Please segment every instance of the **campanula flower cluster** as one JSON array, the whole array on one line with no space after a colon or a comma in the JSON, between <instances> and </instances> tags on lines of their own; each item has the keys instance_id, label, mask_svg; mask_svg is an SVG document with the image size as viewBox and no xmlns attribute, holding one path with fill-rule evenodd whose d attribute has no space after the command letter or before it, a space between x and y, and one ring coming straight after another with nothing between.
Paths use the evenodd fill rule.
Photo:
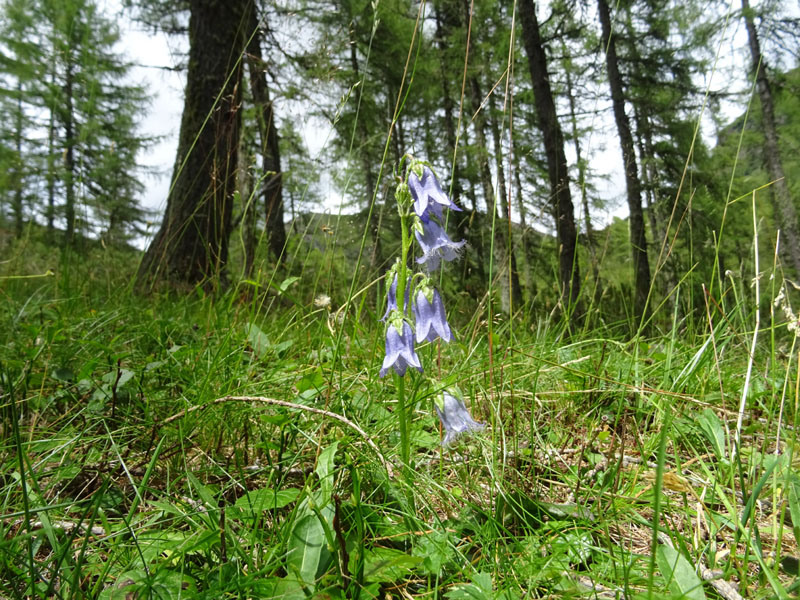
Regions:
<instances>
[{"instance_id":1,"label":"campanula flower cluster","mask_svg":"<svg viewBox=\"0 0 800 600\"><path fill-rule=\"evenodd\" d=\"M447 234L445 228L447 211L462 211L444 192L432 169L425 163L411 158L406 177L398 184L395 195L401 220L402 234L401 256L387 273L386 281L390 281L387 291L387 308L381 320L386 323L385 356L379 374L383 378L391 369L402 378L410 367L422 373L423 368L415 349L415 344L440 340L446 343L453 339L453 333L447 321L444 303L439 291L434 287L431 276L443 263L455 260L466 243L462 241L454 242ZM435 400L435 408L445 430L444 444L451 442L462 433L484 428L470 416L458 391L453 389L440 394ZM414 239L419 252L414 264L419 265L420 271L409 267L409 257Z\"/></svg>"}]
</instances>

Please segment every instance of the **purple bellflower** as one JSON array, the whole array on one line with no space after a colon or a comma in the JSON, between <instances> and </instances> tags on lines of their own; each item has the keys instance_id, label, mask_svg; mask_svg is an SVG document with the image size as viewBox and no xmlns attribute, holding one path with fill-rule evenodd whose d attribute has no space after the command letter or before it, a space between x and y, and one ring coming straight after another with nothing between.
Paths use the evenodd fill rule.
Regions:
<instances>
[{"instance_id":1,"label":"purple bellflower","mask_svg":"<svg viewBox=\"0 0 800 600\"><path fill-rule=\"evenodd\" d=\"M417 259L417 263L422 264L426 267L428 271L433 271L437 269L441 259L449 262L455 260L458 256L460 250L466 243L465 239L459 242L453 242L447 235L445 231L439 224L434 221L422 222L422 233L415 227L415 235L418 243L424 254Z\"/></svg>"},{"instance_id":2,"label":"purple bellflower","mask_svg":"<svg viewBox=\"0 0 800 600\"><path fill-rule=\"evenodd\" d=\"M379 377L384 377L390 368L394 368L398 375L404 376L408 365L415 368L420 372L424 371L414 349L413 342L414 335L411 326L399 316L399 312L395 312L395 316L391 318L386 333L385 356L382 367L379 372ZM399 320L400 329L396 324Z\"/></svg>"},{"instance_id":3,"label":"purple bellflower","mask_svg":"<svg viewBox=\"0 0 800 600\"><path fill-rule=\"evenodd\" d=\"M408 178L408 184L414 203L415 212L426 224L430 219L431 212L441 220L443 207L461 212L462 209L452 202L443 191L440 184L430 168L426 166L423 170L423 174L421 179L412 171Z\"/></svg>"},{"instance_id":4,"label":"purple bellflower","mask_svg":"<svg viewBox=\"0 0 800 600\"><path fill-rule=\"evenodd\" d=\"M398 281L396 272L395 272L392 283L387 291L387 306L384 316L379 320L382 322L386 320L393 310L399 310L396 297ZM405 291L405 300L406 314L408 311L411 279L410 276L407 280ZM393 273L391 269L388 273L389 274Z\"/></svg>"},{"instance_id":5,"label":"purple bellflower","mask_svg":"<svg viewBox=\"0 0 800 600\"><path fill-rule=\"evenodd\" d=\"M442 445L445 446L456 440L461 434L483 430L485 425L474 420L469 413L462 400L459 399L445 391L434 403L436 411L445 431L445 435Z\"/></svg>"},{"instance_id":6,"label":"purple bellflower","mask_svg":"<svg viewBox=\"0 0 800 600\"><path fill-rule=\"evenodd\" d=\"M418 343L424 341L434 341L437 337L446 342L450 341L452 337L451 330L447 322L445 309L440 295L436 289L418 289L413 310L415 318L416 339ZM427 297L431 295L432 301Z\"/></svg>"}]
</instances>

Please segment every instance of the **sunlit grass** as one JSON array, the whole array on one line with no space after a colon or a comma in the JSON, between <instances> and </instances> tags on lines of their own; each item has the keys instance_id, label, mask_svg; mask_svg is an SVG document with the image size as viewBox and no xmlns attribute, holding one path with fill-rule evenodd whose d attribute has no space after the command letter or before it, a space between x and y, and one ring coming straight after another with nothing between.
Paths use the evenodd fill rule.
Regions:
<instances>
[{"instance_id":1,"label":"sunlit grass","mask_svg":"<svg viewBox=\"0 0 800 600\"><path fill-rule=\"evenodd\" d=\"M68 281L59 268L53 278L4 280L2 367L3 401L0 568L4 596L117 597L136 591L142 597L305 597L305 593L354 597L400 595L460 598L641 595L685 592L707 576L738 587L742 597L781 597L794 583L799 496L793 339L765 315L765 343L757 347L740 451L734 455L735 420L752 338L746 286L730 289L725 312L711 306L712 331L686 331L677 319L666 336L631 343L600 326L578 339L564 339L557 322L520 320L511 339L505 318L497 316L490 362L486 322L465 299L453 308L458 340L446 348L422 347L425 362L462 388L476 418L489 426L485 432L444 449L428 390L418 390L410 431L413 470L405 476L398 462L399 445L393 385L376 377L382 358L381 308L366 291L344 309L333 285L319 286L317 258L305 258L301 269L276 277L262 274L261 286L232 286L226 295L146 298L130 295L123 285L136 267L132 255L99 252L90 260L71 261ZM265 397L310 407L312 412L255 402L215 401L231 395ZM355 430L325 413L340 415L364 430L381 452L380 457ZM315 296L333 288L331 306L314 305ZM25 274L20 262L7 264L3 274ZM704 582L707 598L719 592Z\"/></svg>"}]
</instances>

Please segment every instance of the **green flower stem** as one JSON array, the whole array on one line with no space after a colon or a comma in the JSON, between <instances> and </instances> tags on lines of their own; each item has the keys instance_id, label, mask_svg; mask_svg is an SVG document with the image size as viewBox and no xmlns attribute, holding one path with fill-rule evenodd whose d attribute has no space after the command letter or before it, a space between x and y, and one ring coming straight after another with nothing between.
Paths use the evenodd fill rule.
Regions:
<instances>
[{"instance_id":1,"label":"green flower stem","mask_svg":"<svg viewBox=\"0 0 800 600\"><path fill-rule=\"evenodd\" d=\"M402 314L406 315L405 292L407 277L407 260L411 242L408 227L408 217L404 206L398 206L400 214L402 236L401 241L401 257L398 275L397 298L398 307ZM404 466L409 464L410 456L409 421L405 399L404 377L394 375L397 379L398 399L398 413L401 444L401 460Z\"/></svg>"}]
</instances>

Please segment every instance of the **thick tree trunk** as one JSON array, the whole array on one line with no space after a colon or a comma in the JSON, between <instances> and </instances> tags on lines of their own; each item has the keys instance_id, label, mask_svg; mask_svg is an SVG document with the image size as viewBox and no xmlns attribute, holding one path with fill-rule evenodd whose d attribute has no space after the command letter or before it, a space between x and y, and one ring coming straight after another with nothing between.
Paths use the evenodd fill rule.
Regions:
<instances>
[{"instance_id":1,"label":"thick tree trunk","mask_svg":"<svg viewBox=\"0 0 800 600\"><path fill-rule=\"evenodd\" d=\"M753 71L756 75L756 81L762 112L762 125L764 133L764 146L765 160L769 176L772 181L772 190L776 216L781 232L781 241L782 257L794 270L796 276L800 276L800 232L798 228L798 219L794 204L786 181L780 156L771 87L767 75L767 68L761 52L759 39L748 0L741 0L749 42Z\"/></svg>"},{"instance_id":2,"label":"thick tree trunk","mask_svg":"<svg viewBox=\"0 0 800 600\"><path fill-rule=\"evenodd\" d=\"M567 162L564 147L564 138L558 120L547 68L547 59L541 38L533 0L520 0L519 9L523 32L523 40L527 55L533 87L538 126L542 134L546 152L553 214L555 220L559 247L559 270L562 298L567 307L574 307L577 302L580 289L580 276L577 252L577 231L574 218L574 209L571 197ZM571 314L578 314L578 310Z\"/></svg>"},{"instance_id":3,"label":"thick tree trunk","mask_svg":"<svg viewBox=\"0 0 800 600\"><path fill-rule=\"evenodd\" d=\"M598 7L602 30L603 39L606 49L606 62L613 107L622 152L626 183L634 275L634 313L638 321L637 325L645 322L648 312L647 302L651 282L641 196L641 186L639 178L633 138L629 120L625 110L625 100L621 75L619 69L615 43L611 30L611 21L607 0L598 0Z\"/></svg>"},{"instance_id":4,"label":"thick tree trunk","mask_svg":"<svg viewBox=\"0 0 800 600\"><path fill-rule=\"evenodd\" d=\"M185 98L172 186L161 226L143 257L137 276L137 288L148 292L158 280L187 285L203 284L213 289L222 282L227 261L233 198L236 182L237 153L241 117L240 106L241 57L245 48L244 0L231 2L220 0L190 0L189 40L190 45Z\"/></svg>"},{"instance_id":5,"label":"thick tree trunk","mask_svg":"<svg viewBox=\"0 0 800 600\"><path fill-rule=\"evenodd\" d=\"M265 178L262 183L262 188L266 213L266 228L269 247L278 264L282 263L286 240L284 217L283 192L278 133L275 121L273 104L270 98L265 66L262 56L260 26L255 11L255 6L250 5L248 9L249 14L247 35L252 35L248 47L250 85L256 110L261 144L262 168Z\"/></svg>"}]
</instances>

